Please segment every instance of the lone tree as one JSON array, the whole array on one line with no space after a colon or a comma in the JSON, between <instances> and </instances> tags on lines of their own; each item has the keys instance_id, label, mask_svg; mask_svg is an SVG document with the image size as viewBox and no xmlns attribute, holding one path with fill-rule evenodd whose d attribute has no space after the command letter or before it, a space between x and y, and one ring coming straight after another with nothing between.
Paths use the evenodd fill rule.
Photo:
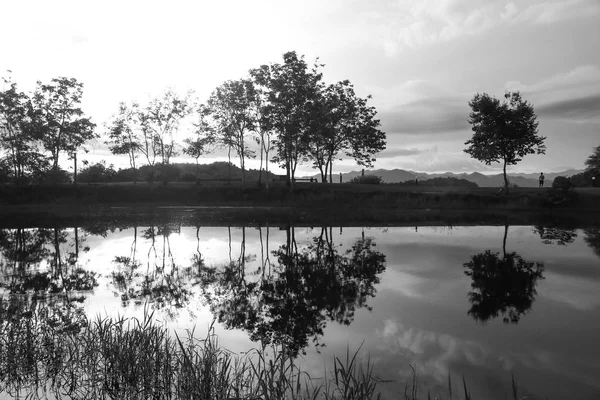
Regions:
<instances>
[{"instance_id":1,"label":"lone tree","mask_svg":"<svg viewBox=\"0 0 600 400\"><path fill-rule=\"evenodd\" d=\"M464 151L476 159L489 165L494 162L503 162L503 168L505 187L505 193L508 193L508 182L506 171L506 165L516 165L526 154L545 154L545 137L539 135L537 118L532 105L521 98L520 92L506 92L504 102L485 93L477 93L469 103L472 110L469 117L469 122L474 133L472 138L464 143L468 146Z\"/></svg>"},{"instance_id":2,"label":"lone tree","mask_svg":"<svg viewBox=\"0 0 600 400\"><path fill-rule=\"evenodd\" d=\"M595 148L593 152L585 161L586 171L588 171L596 173L600 173L600 145Z\"/></svg>"}]
</instances>

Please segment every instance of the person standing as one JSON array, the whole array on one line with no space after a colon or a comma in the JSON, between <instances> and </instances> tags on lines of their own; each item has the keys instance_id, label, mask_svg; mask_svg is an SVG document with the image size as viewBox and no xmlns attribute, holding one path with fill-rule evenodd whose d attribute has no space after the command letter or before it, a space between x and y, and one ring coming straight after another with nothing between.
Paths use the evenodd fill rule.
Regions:
<instances>
[{"instance_id":1,"label":"person standing","mask_svg":"<svg viewBox=\"0 0 600 400\"><path fill-rule=\"evenodd\" d=\"M543 172L542 172L539 177L539 186L541 189L544 185L544 182L545 178Z\"/></svg>"}]
</instances>

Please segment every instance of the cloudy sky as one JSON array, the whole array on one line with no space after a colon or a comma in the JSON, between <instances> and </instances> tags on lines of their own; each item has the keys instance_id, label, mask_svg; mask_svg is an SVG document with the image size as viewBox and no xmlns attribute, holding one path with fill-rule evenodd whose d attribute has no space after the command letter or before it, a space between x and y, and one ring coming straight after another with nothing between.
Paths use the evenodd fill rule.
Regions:
<instances>
[{"instance_id":1,"label":"cloudy sky","mask_svg":"<svg viewBox=\"0 0 600 400\"><path fill-rule=\"evenodd\" d=\"M462 150L470 136L468 100L479 91L501 97L506 90L518 90L533 104L538 115L540 133L548 138L546 156L527 156L512 172L555 172L570 168L582 168L585 159L600 140L600 0L486 0L319 0L288 1L280 0L160 1L6 1L0 2L0 73L11 69L13 78L25 92L33 90L37 79L46 82L57 76L75 77L84 84L84 109L102 129L102 124L115 112L119 101L145 101L170 87L181 92L192 89L203 102L222 81L244 77L249 69L269 62L279 62L283 53L294 49L311 61L319 56L326 81L351 80L360 96L373 95L372 104L378 108L382 128L388 135L388 149L379 155L375 168L399 168L420 171L489 172L502 170L500 165L486 166L469 158ZM93 162L103 158L125 168L128 160L114 160L100 140L86 157ZM334 173L358 169L350 161L334 164Z\"/></svg>"}]
</instances>

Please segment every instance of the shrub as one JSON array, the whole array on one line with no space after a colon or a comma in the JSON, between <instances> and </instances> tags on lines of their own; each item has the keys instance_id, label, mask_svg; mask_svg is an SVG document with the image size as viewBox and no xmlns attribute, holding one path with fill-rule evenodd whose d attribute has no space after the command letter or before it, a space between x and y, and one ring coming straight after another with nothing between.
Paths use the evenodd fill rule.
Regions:
<instances>
[{"instance_id":1,"label":"shrub","mask_svg":"<svg viewBox=\"0 0 600 400\"><path fill-rule=\"evenodd\" d=\"M83 182L106 182L111 181L116 174L112 164L107 167L105 161L103 161L98 163L91 165L81 170L81 171L78 175L78 181Z\"/></svg>"},{"instance_id":2,"label":"shrub","mask_svg":"<svg viewBox=\"0 0 600 400\"><path fill-rule=\"evenodd\" d=\"M571 188L572 184L569 178L562 176L557 176L554 180L552 186L553 189L567 190Z\"/></svg>"},{"instance_id":3,"label":"shrub","mask_svg":"<svg viewBox=\"0 0 600 400\"><path fill-rule=\"evenodd\" d=\"M358 176L350 180L350 183L365 184L380 184L384 182L380 176L370 175L365 175L363 176Z\"/></svg>"},{"instance_id":4,"label":"shrub","mask_svg":"<svg viewBox=\"0 0 600 400\"><path fill-rule=\"evenodd\" d=\"M59 168L58 170L51 169L40 174L39 179L40 183L47 184L51 184L70 183L72 182L72 178L70 173L66 171Z\"/></svg>"}]
</instances>

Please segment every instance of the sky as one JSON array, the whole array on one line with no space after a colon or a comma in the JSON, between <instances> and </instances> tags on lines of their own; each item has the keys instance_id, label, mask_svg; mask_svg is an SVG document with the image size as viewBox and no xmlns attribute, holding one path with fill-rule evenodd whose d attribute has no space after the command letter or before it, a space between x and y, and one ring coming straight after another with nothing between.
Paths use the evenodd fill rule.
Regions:
<instances>
[{"instance_id":1,"label":"sky","mask_svg":"<svg viewBox=\"0 0 600 400\"><path fill-rule=\"evenodd\" d=\"M580 169L600 140L600 0L485 0L316 0L126 1L0 1L0 77L9 74L24 92L34 91L36 81L48 82L58 76L74 77L84 84L83 110L98 126L97 133L104 133L103 124L117 111L120 100L145 102L171 88L181 93L192 89L201 102L206 100L212 91L226 80L244 78L250 68L282 60L282 54L290 50L304 55L309 63L319 57L327 84L349 78L360 97L373 96L369 103L377 108L382 130L387 133L387 149L378 155L374 168L395 168L424 172L501 172L501 164L484 165L464 154L465 142L473 135L468 123L469 99L481 91L500 98L506 90L520 91L524 99L532 103L538 116L540 134L546 137L546 155L528 155L516 166L509 167L509 172L557 172L572 168ZM80 158L95 162L104 159L118 167L128 167L127 157L114 158L101 138L89 147L91 152ZM334 173L360 169L351 159L334 163ZM207 157L204 162L226 159L219 153ZM300 166L299 173L309 173L310 166ZM174 161L194 162L182 157ZM248 164L257 168L258 161Z\"/></svg>"}]
</instances>

